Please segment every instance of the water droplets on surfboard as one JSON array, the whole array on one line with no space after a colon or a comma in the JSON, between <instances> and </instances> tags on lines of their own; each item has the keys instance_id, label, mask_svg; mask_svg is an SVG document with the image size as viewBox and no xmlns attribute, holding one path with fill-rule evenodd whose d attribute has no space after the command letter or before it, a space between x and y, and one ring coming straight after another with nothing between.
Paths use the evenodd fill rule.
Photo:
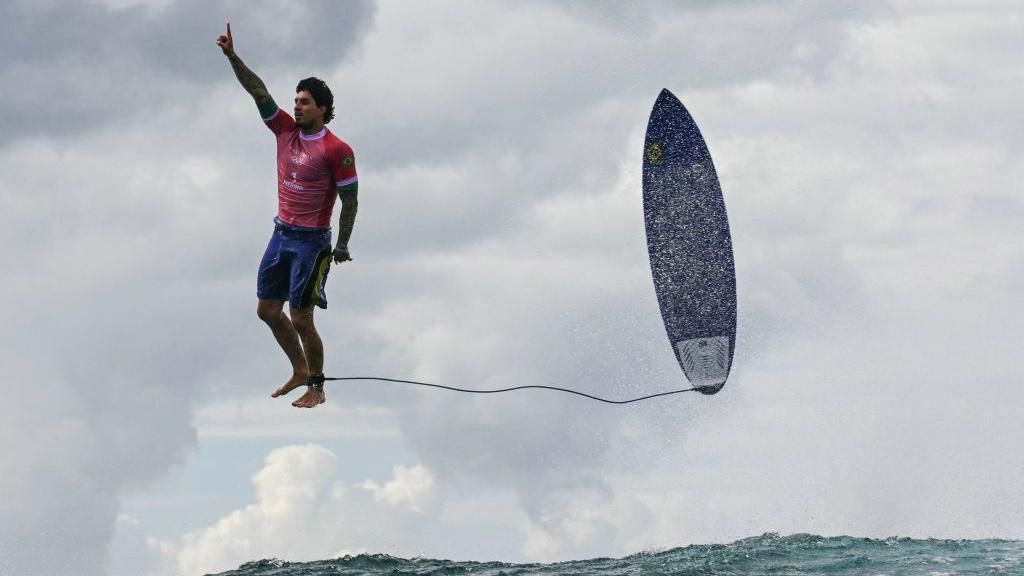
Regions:
<instances>
[{"instance_id":1,"label":"water droplets on surfboard","mask_svg":"<svg viewBox=\"0 0 1024 576\"><path fill-rule=\"evenodd\" d=\"M723 387L729 375L735 350L736 316L736 286L732 245L723 196L709 151L692 117L679 100L669 90L663 90L656 101L649 120L644 147L643 180L643 200L648 249L656 294L668 337L681 368L692 385L704 393L713 394Z\"/></svg>"}]
</instances>

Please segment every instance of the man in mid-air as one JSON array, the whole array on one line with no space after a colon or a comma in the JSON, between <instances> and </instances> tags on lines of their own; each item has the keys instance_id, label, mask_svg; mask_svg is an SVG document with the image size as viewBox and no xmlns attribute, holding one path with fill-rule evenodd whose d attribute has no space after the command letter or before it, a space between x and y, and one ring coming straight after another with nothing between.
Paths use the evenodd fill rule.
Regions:
<instances>
[{"instance_id":1,"label":"man in mid-air","mask_svg":"<svg viewBox=\"0 0 1024 576\"><path fill-rule=\"evenodd\" d=\"M357 179L352 149L324 126L334 117L333 95L325 83L316 77L302 80L296 88L294 118L277 105L258 76L251 71L235 53L229 23L225 34L215 40L230 62L238 80L253 98L264 121L277 139L278 207L274 230L259 268L257 284L258 315L269 327L292 364L293 374L271 397L280 397L303 385L308 387L304 395L292 403L295 407L313 408L324 402L323 344L313 322L315 306L326 308L325 284L332 258L338 264L352 259L348 247L357 211ZM332 251L330 222L336 197L340 197L342 204L337 242ZM284 301L289 303L290 317L283 312Z\"/></svg>"}]
</instances>

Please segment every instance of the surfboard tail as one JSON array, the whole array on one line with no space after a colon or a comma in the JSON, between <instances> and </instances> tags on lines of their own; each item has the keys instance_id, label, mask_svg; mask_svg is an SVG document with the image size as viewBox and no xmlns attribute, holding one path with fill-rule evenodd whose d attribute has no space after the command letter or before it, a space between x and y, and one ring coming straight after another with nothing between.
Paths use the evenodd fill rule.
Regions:
<instances>
[{"instance_id":1,"label":"surfboard tail","mask_svg":"<svg viewBox=\"0 0 1024 576\"><path fill-rule=\"evenodd\" d=\"M730 338L726 336L715 336L713 337L695 338L678 342L676 347L680 363L687 378L696 388L711 387L721 387L726 382L731 364L730 353Z\"/></svg>"}]
</instances>

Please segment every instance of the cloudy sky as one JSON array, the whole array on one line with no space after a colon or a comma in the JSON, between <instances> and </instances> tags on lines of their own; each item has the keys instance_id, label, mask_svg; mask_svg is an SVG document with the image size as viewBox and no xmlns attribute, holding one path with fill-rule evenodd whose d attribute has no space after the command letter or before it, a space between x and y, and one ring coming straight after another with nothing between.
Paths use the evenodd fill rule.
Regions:
<instances>
[{"instance_id":1,"label":"cloudy sky","mask_svg":"<svg viewBox=\"0 0 1024 576\"><path fill-rule=\"evenodd\" d=\"M9 307L0 332L5 402L0 408L0 575L183 575L219 572L262 557L303 561L361 552L480 560L551 561L723 541L769 532L958 538L1024 538L1021 326L1024 321L1024 114L1024 8L1012 1L652 1L645 3L520 1L336 2L158 0L12 0L2 3L0 181L2 293ZM326 406L306 412L268 395L288 377L287 361L255 314L255 273L276 208L274 142L214 41L230 20L238 53L286 107L298 78L323 76L335 91L339 115L329 126L355 149L362 195L350 262L331 272L328 311L318 314L329 374L389 376L481 388L534 384L562 385L617 398L683 386L662 327L649 276L640 200L641 149L647 114L662 87L677 93L701 126L722 180L736 250L740 332L732 379L717 397L683 395L621 408L541 391L478 397L378 383L330 384Z\"/></svg>"}]
</instances>

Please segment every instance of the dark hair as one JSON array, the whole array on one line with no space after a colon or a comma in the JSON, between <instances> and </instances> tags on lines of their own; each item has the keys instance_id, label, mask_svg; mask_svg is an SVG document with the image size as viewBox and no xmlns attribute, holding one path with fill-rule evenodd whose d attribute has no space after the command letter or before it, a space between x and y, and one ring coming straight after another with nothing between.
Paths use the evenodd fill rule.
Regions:
<instances>
[{"instance_id":1,"label":"dark hair","mask_svg":"<svg viewBox=\"0 0 1024 576\"><path fill-rule=\"evenodd\" d=\"M296 88L296 93L303 91L307 91L313 99L317 107L326 107L327 110L324 116L324 124L328 123L334 117L333 94L325 82L317 77L310 77L300 81Z\"/></svg>"}]
</instances>

